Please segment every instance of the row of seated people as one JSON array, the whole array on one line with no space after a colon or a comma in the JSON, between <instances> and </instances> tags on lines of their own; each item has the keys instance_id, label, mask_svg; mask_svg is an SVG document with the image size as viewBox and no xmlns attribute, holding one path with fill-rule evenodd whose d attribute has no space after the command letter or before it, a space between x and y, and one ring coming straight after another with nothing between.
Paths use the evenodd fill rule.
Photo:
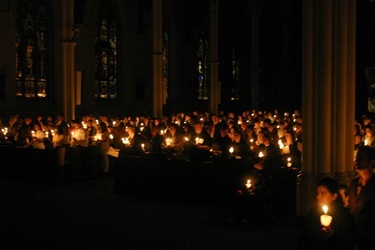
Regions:
<instances>
[{"instance_id":1,"label":"row of seated people","mask_svg":"<svg viewBox=\"0 0 375 250\"><path fill-rule=\"evenodd\" d=\"M64 117L60 114L56 116L56 121L47 116L46 123L38 118L34 123L30 117L26 117L21 125L12 127L8 133L7 139L19 147L32 147L40 149L51 147L75 146L86 147L90 145L104 145L102 150L103 156L110 145L124 153L138 154L143 152L179 154L187 155L195 159L211 157L238 158L247 158L261 155L271 165L279 165L300 167L301 149L301 123L297 120L292 131L291 120L284 118L276 130L276 122L269 117L262 116L254 112L247 115L247 120L242 116L236 118L230 112L227 117L223 116L213 115L206 117L197 114L185 115L183 120L171 117L169 121L161 121L144 116L137 120L131 119L126 120L113 119L111 124L106 116L102 116L97 120L85 117L80 121L73 121L69 124L64 121ZM17 124L17 119L13 116L10 120L10 124ZM106 126L101 128L103 122Z\"/></svg>"}]
</instances>

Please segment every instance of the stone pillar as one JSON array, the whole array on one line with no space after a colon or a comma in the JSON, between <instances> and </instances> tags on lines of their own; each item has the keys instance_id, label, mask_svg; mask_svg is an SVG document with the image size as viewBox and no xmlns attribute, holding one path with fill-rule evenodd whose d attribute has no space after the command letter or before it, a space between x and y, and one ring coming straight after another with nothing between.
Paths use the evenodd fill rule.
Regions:
<instances>
[{"instance_id":1,"label":"stone pillar","mask_svg":"<svg viewBox=\"0 0 375 250\"><path fill-rule=\"evenodd\" d=\"M162 17L163 11L162 4L162 0L152 0L152 9L153 17L152 15L153 25L153 52L152 56L153 60L153 117L161 117L163 113L163 94L164 92L163 87L162 70L163 60L162 62L163 57L162 52Z\"/></svg>"},{"instance_id":2,"label":"stone pillar","mask_svg":"<svg viewBox=\"0 0 375 250\"><path fill-rule=\"evenodd\" d=\"M335 178L341 183L347 183L350 169L353 162L353 136L354 114L355 59L355 41L355 8L349 12L349 0L303 0L303 55L302 78L302 105L303 123L309 126L304 126L303 137L303 159L302 170L297 182L297 215L302 216L307 213L315 196L315 186L317 181L324 176L331 176Z\"/></svg>"},{"instance_id":3,"label":"stone pillar","mask_svg":"<svg viewBox=\"0 0 375 250\"><path fill-rule=\"evenodd\" d=\"M74 59L75 55L74 50L77 42L73 41L74 34L73 30L74 24L74 0L61 0L62 6L61 7L62 13L62 39L60 43L62 47L62 75L63 95L62 93L63 101L63 112L66 119L68 121L75 119L76 94L75 93L75 61Z\"/></svg>"},{"instance_id":4,"label":"stone pillar","mask_svg":"<svg viewBox=\"0 0 375 250\"><path fill-rule=\"evenodd\" d=\"M259 21L261 12L263 8L263 0L249 0L249 9L251 17L251 32L250 55L250 60L251 64L250 72L251 76L250 76L252 108L259 109L261 100L260 79L259 53Z\"/></svg>"},{"instance_id":5,"label":"stone pillar","mask_svg":"<svg viewBox=\"0 0 375 250\"><path fill-rule=\"evenodd\" d=\"M209 9L210 13L210 27L209 31L210 33L209 52L210 50L209 57L210 55L209 62L209 108L210 112L218 114L218 106L220 102L220 89L218 77L218 69L219 65L218 56L218 0L211 0Z\"/></svg>"}]
</instances>

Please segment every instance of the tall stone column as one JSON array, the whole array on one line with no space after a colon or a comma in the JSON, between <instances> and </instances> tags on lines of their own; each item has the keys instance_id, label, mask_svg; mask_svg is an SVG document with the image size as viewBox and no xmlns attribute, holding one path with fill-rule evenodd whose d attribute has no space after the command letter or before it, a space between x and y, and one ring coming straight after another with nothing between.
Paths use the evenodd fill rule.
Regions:
<instances>
[{"instance_id":1,"label":"tall stone column","mask_svg":"<svg viewBox=\"0 0 375 250\"><path fill-rule=\"evenodd\" d=\"M249 9L251 17L251 32L250 55L250 72L251 76L250 76L252 108L258 109L261 101L260 78L259 52L259 21L263 6L263 0L249 0Z\"/></svg>"},{"instance_id":2,"label":"tall stone column","mask_svg":"<svg viewBox=\"0 0 375 250\"><path fill-rule=\"evenodd\" d=\"M297 182L297 215L303 216L308 212L315 194L315 186L317 181L324 176L330 176L335 178L341 183L346 183L348 179L348 174L353 161L353 142L354 108L355 62L351 61L355 58L354 42L348 38L355 35L355 12L349 12L348 5L349 0L303 0L303 56L302 79L302 110L304 126L303 137L303 159L302 170Z\"/></svg>"},{"instance_id":3,"label":"tall stone column","mask_svg":"<svg viewBox=\"0 0 375 250\"><path fill-rule=\"evenodd\" d=\"M218 69L219 65L218 54L218 0L211 0L209 9L210 13L210 25L209 34L210 38L209 45L209 52L210 50L209 57L210 57L209 62L209 108L210 112L218 114L218 106L220 102L220 89L218 77Z\"/></svg>"},{"instance_id":4,"label":"tall stone column","mask_svg":"<svg viewBox=\"0 0 375 250\"><path fill-rule=\"evenodd\" d=\"M161 117L163 113L163 90L162 67L163 63L162 58L163 60L162 49L162 17L163 11L162 4L162 0L153 0L152 3L153 37L153 52L152 56L153 60L153 117Z\"/></svg>"},{"instance_id":5,"label":"tall stone column","mask_svg":"<svg viewBox=\"0 0 375 250\"><path fill-rule=\"evenodd\" d=\"M76 94L75 93L75 62L74 58L75 56L74 50L77 43L73 40L74 34L73 30L74 24L74 0L62 0L61 2L62 28L61 26L62 35L62 39L60 43L62 47L61 55L62 61L62 78L63 92L62 96L63 98L63 112L66 119L68 121L75 119Z\"/></svg>"}]
</instances>

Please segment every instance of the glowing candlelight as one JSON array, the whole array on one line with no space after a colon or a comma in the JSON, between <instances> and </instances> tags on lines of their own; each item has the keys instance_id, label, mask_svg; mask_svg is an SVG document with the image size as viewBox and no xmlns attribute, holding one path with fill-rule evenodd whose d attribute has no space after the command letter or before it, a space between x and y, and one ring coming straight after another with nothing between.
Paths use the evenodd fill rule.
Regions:
<instances>
[{"instance_id":1,"label":"glowing candlelight","mask_svg":"<svg viewBox=\"0 0 375 250\"><path fill-rule=\"evenodd\" d=\"M263 158L261 157L265 157L264 156L263 152L259 152L258 157Z\"/></svg>"},{"instance_id":2,"label":"glowing candlelight","mask_svg":"<svg viewBox=\"0 0 375 250\"><path fill-rule=\"evenodd\" d=\"M283 145L281 138L279 141L278 139L279 148L282 149L284 148L284 143Z\"/></svg>"},{"instance_id":3,"label":"glowing candlelight","mask_svg":"<svg viewBox=\"0 0 375 250\"><path fill-rule=\"evenodd\" d=\"M112 123L114 128L116 125L116 121L113 121Z\"/></svg>"},{"instance_id":4,"label":"glowing candlelight","mask_svg":"<svg viewBox=\"0 0 375 250\"><path fill-rule=\"evenodd\" d=\"M143 152L145 149L145 144L143 142L141 145Z\"/></svg>"},{"instance_id":5,"label":"glowing candlelight","mask_svg":"<svg viewBox=\"0 0 375 250\"><path fill-rule=\"evenodd\" d=\"M197 145L199 141L199 137L196 137L195 140L195 141Z\"/></svg>"},{"instance_id":6,"label":"glowing candlelight","mask_svg":"<svg viewBox=\"0 0 375 250\"><path fill-rule=\"evenodd\" d=\"M332 216L328 215L327 214L328 210L328 206L324 205L322 208L324 212L324 215L321 215L320 218L321 225L327 227L331 224L332 220Z\"/></svg>"},{"instance_id":7,"label":"glowing candlelight","mask_svg":"<svg viewBox=\"0 0 375 250\"><path fill-rule=\"evenodd\" d=\"M247 184L245 184L248 189L251 188L251 184L252 186L251 181L249 178L246 183Z\"/></svg>"},{"instance_id":8,"label":"glowing candlelight","mask_svg":"<svg viewBox=\"0 0 375 250\"><path fill-rule=\"evenodd\" d=\"M229 149L230 154L233 154L234 153L234 149L235 148L231 147Z\"/></svg>"},{"instance_id":9,"label":"glowing candlelight","mask_svg":"<svg viewBox=\"0 0 375 250\"><path fill-rule=\"evenodd\" d=\"M188 137L184 137L185 141L189 141L189 138Z\"/></svg>"},{"instance_id":10,"label":"glowing candlelight","mask_svg":"<svg viewBox=\"0 0 375 250\"><path fill-rule=\"evenodd\" d=\"M287 160L287 166L290 167L291 167L292 163L291 161L291 157L288 157Z\"/></svg>"},{"instance_id":11,"label":"glowing candlelight","mask_svg":"<svg viewBox=\"0 0 375 250\"><path fill-rule=\"evenodd\" d=\"M30 132L32 133L32 137L35 137L35 131L33 130Z\"/></svg>"},{"instance_id":12,"label":"glowing candlelight","mask_svg":"<svg viewBox=\"0 0 375 250\"><path fill-rule=\"evenodd\" d=\"M170 144L171 139L170 138L166 138L166 145L169 146Z\"/></svg>"},{"instance_id":13,"label":"glowing candlelight","mask_svg":"<svg viewBox=\"0 0 375 250\"><path fill-rule=\"evenodd\" d=\"M110 136L109 136L112 141L114 137L111 133Z\"/></svg>"},{"instance_id":14,"label":"glowing candlelight","mask_svg":"<svg viewBox=\"0 0 375 250\"><path fill-rule=\"evenodd\" d=\"M130 138L122 138L122 140L123 144L128 145L130 144L129 139Z\"/></svg>"}]
</instances>

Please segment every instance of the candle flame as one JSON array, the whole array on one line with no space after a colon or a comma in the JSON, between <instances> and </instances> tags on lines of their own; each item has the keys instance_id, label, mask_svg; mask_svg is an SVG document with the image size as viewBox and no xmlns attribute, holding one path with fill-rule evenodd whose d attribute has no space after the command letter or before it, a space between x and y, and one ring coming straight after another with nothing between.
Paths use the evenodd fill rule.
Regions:
<instances>
[{"instance_id":1,"label":"candle flame","mask_svg":"<svg viewBox=\"0 0 375 250\"><path fill-rule=\"evenodd\" d=\"M322 208L325 214L327 214L328 210L328 206L324 205Z\"/></svg>"},{"instance_id":2,"label":"candle flame","mask_svg":"<svg viewBox=\"0 0 375 250\"><path fill-rule=\"evenodd\" d=\"M230 146L229 151L231 154L234 152L234 148L232 147L231 148Z\"/></svg>"}]
</instances>

